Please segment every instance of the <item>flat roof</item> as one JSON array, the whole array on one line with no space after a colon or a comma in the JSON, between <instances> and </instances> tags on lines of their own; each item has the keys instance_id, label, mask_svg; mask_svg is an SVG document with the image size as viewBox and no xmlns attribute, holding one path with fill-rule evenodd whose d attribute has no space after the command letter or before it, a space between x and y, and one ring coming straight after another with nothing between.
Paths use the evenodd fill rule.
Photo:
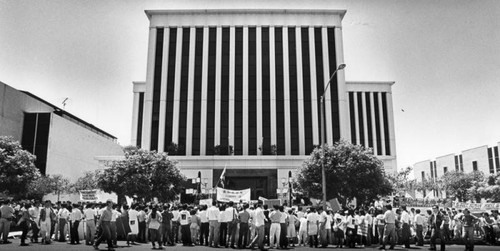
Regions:
<instances>
[{"instance_id":1,"label":"flat roof","mask_svg":"<svg viewBox=\"0 0 500 251\"><path fill-rule=\"evenodd\" d=\"M284 13L293 14L339 14L342 20L347 11L338 9L257 9L173 9L151 10L144 10L149 20L152 15L173 14L286 14Z\"/></svg>"},{"instance_id":2,"label":"flat roof","mask_svg":"<svg viewBox=\"0 0 500 251\"><path fill-rule=\"evenodd\" d=\"M31 97L38 100L38 101L42 102L51 107L54 109L54 113L61 116L63 115L68 117L73 120L82 125L82 126L92 130L98 133L98 134L102 134L109 138L111 138L115 140L117 139L116 137L91 124L76 116L62 109L43 99L29 92L25 91L21 91L21 92L26 94Z\"/></svg>"}]
</instances>

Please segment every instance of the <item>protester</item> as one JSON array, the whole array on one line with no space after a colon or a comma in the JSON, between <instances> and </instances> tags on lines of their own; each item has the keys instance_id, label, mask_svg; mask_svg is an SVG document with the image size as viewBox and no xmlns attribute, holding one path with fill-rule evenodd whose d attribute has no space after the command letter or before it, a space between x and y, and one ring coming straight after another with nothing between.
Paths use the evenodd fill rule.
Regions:
<instances>
[{"instance_id":1,"label":"protester","mask_svg":"<svg viewBox=\"0 0 500 251\"><path fill-rule=\"evenodd\" d=\"M161 224L161 214L157 211L157 207L153 206L151 211L147 216L147 223L149 232L149 236L153 249L157 248L156 247L156 241L158 244L160 249L162 249L162 244L161 237L159 231Z\"/></svg>"},{"instance_id":2,"label":"protester","mask_svg":"<svg viewBox=\"0 0 500 251\"><path fill-rule=\"evenodd\" d=\"M44 204L44 209L43 207L40 211L40 216L39 223L41 236L42 238L41 243L44 244L50 244L51 242L51 233L53 224L56 220L56 215L54 209L52 208L52 204L50 200L46 200Z\"/></svg>"},{"instance_id":3,"label":"protester","mask_svg":"<svg viewBox=\"0 0 500 251\"><path fill-rule=\"evenodd\" d=\"M470 212L468 209L464 209L463 214L460 218L462 222L463 228L463 238L465 245L465 250L468 251L473 251L474 249L474 225L478 220L479 219L475 216L470 214Z\"/></svg>"},{"instance_id":4,"label":"protester","mask_svg":"<svg viewBox=\"0 0 500 251\"><path fill-rule=\"evenodd\" d=\"M22 230L21 241L20 247L21 246L28 246L30 245L26 243L27 234L29 230L30 226L30 216L28 210L31 206L30 204L25 204L21 209L21 213L20 211L21 217L19 221L18 220L17 226L20 226Z\"/></svg>"},{"instance_id":5,"label":"protester","mask_svg":"<svg viewBox=\"0 0 500 251\"><path fill-rule=\"evenodd\" d=\"M102 211L101 215L97 224L97 228L101 229L101 234L97 239L94 245L93 244L94 249L99 250L98 246L99 246L102 241L107 240L108 250L114 250L112 240L110 225L111 220L112 216L113 203L110 199L106 203L106 208Z\"/></svg>"},{"instance_id":6,"label":"protester","mask_svg":"<svg viewBox=\"0 0 500 251\"><path fill-rule=\"evenodd\" d=\"M88 245L93 245L94 243L94 239L96 231L95 221L96 219L96 213L94 209L93 208L94 205L89 203L84 211L83 216L85 223L85 244Z\"/></svg>"},{"instance_id":7,"label":"protester","mask_svg":"<svg viewBox=\"0 0 500 251\"><path fill-rule=\"evenodd\" d=\"M77 204L72 205L74 206L69 206L70 216L69 215L70 225L70 244L80 244L80 242L78 230L80 222L83 218L82 213L79 208Z\"/></svg>"}]
</instances>

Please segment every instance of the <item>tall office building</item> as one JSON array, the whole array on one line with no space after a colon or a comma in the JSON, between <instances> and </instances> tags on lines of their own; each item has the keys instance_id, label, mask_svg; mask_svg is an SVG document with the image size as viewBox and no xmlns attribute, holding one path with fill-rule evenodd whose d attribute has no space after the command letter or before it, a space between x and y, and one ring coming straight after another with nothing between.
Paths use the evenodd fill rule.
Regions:
<instances>
[{"instance_id":1,"label":"tall office building","mask_svg":"<svg viewBox=\"0 0 500 251\"><path fill-rule=\"evenodd\" d=\"M207 188L216 184L225 166L226 187L237 189L251 187L253 196L276 197L276 189L282 187L320 141L321 110L320 99L326 84L339 65L344 62L341 23L346 11L322 9L201 9L197 10L147 10L146 14L150 21L146 82L134 82L134 101L132 135L132 144L147 149L170 153L188 178L200 177L208 180ZM325 143L332 144L342 138L371 148L384 162L386 171L396 171L396 162L391 87L393 82L346 82L343 70L339 70L325 93ZM233 148L232 156L224 155ZM179 147L174 153L172 143Z\"/></svg>"}]
</instances>

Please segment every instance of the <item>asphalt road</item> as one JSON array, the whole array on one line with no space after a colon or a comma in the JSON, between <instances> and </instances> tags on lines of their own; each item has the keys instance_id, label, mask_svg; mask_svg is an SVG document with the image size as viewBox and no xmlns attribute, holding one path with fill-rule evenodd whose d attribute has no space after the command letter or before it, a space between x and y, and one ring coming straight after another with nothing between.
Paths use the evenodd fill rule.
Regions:
<instances>
[{"instance_id":1,"label":"asphalt road","mask_svg":"<svg viewBox=\"0 0 500 251\"><path fill-rule=\"evenodd\" d=\"M0 244L0 251L17 250L42 250L40 251L49 250L94 250L92 246L87 246L83 244L77 245L70 245L65 243L55 242L49 245L31 244L28 246L20 246L20 240L18 239L11 240L12 244ZM152 250L151 244L144 244L128 247L124 241L119 241L117 251L147 250ZM181 244L174 247L164 247L164 250L233 250L229 248L218 248L218 249L201 246L189 247L183 247ZM474 250L479 251L500 250L500 246L480 246L476 245ZM339 250L337 251L346 250L378 250L378 246L371 247L350 249L340 249L332 247L325 248L331 250ZM464 250L464 245L451 245L446 247L446 251L460 251ZM291 248L288 250L312 250L312 248L306 247L297 247ZM428 250L428 246L423 247L415 247L408 249L413 251L421 250ZM100 245L100 250L107 250L105 243ZM399 246L398 245L394 250L408 250Z\"/></svg>"}]
</instances>

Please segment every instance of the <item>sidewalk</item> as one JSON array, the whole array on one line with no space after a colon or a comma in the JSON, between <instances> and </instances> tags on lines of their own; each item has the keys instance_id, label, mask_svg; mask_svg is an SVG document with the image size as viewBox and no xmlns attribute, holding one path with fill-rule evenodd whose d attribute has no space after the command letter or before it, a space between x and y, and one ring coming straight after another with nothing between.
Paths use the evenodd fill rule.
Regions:
<instances>
[{"instance_id":1,"label":"sidewalk","mask_svg":"<svg viewBox=\"0 0 500 251\"><path fill-rule=\"evenodd\" d=\"M0 244L0 250L4 251L15 250L39 250L43 251L56 250L72 250L76 251L83 250L94 250L92 246L87 246L83 244L77 245L72 245L65 243L57 242L53 242L49 245L34 244L30 244L30 246L23 247L19 246L21 240L17 239L10 239L11 244ZM118 245L119 247L114 250L121 251L146 250L152 250L151 244L144 244L128 247L126 245L126 241L118 241ZM230 248L218 248L218 249L201 246L189 247L183 247L181 244L174 247L164 247L164 250L215 250L233 250ZM336 250L340 251L349 250L378 250L378 246L350 249L338 249L331 246L325 249L328 250ZM500 246L475 246L475 251L487 251L500 250ZM446 247L446 251L464 251L464 246L460 245L451 245ZM416 251L420 250L427 251L428 249L428 244L424 247L413 247L409 250ZM313 250L312 248L306 247L297 247L291 248L288 250ZM105 242L98 247L103 251L107 250ZM398 245L394 250L408 250ZM249 250L248 248L243 250Z\"/></svg>"}]
</instances>

